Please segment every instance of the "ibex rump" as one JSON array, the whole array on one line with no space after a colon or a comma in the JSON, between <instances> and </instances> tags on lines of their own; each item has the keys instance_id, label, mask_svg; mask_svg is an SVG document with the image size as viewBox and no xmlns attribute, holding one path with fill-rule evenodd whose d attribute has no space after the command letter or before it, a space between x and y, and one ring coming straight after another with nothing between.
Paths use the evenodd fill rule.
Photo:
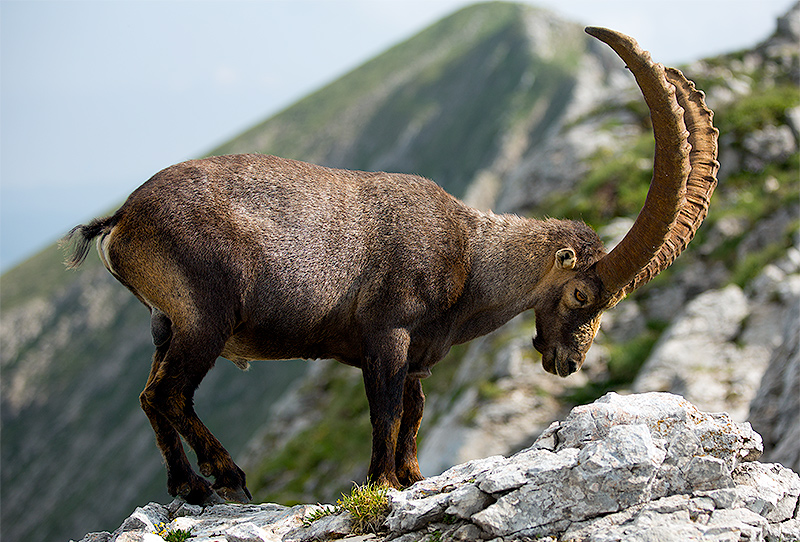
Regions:
<instances>
[{"instance_id":1,"label":"ibex rump","mask_svg":"<svg viewBox=\"0 0 800 542\"><path fill-rule=\"evenodd\" d=\"M601 313L668 266L685 247L704 218L716 180L716 132L701 93L677 71L654 64L632 39L609 30L590 28L586 31L611 45L634 72L652 114L656 144L653 182L641 214L622 242L607 255L596 233L581 222L530 219L479 212L456 200L432 182L417 176L337 170L264 155L222 156L182 163L161 171L134 192L114 215L71 230L69 237L77 235L77 247L68 264L75 267L85 258L91 240L97 236L100 256L108 270L150 309L155 352L150 376L140 399L166 463L169 493L195 503L250 500L243 472L193 411L193 393L219 355L245 368L250 360L329 357L362 369L373 429L372 455L368 474L371 481L402 487L422 479L416 456L416 437L425 401L420 381L452 346L490 332L524 310L535 310L537 334L533 342L547 371L564 377L579 369L597 331ZM201 474L215 478L213 485L193 471L181 445L181 435L196 452Z\"/></svg>"}]
</instances>

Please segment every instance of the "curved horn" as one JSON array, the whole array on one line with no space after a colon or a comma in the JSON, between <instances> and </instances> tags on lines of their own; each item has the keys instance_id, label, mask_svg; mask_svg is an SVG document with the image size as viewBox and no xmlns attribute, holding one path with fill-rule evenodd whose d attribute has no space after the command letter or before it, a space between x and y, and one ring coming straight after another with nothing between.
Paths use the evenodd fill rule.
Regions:
<instances>
[{"instance_id":1,"label":"curved horn","mask_svg":"<svg viewBox=\"0 0 800 542\"><path fill-rule=\"evenodd\" d=\"M717 130L713 126L713 112L706 107L703 94L677 70L653 63L648 52L642 50L632 38L608 29L588 27L585 32L607 43L624 60L634 75L650 111L655 139L655 153L653 177L644 205L631 229L617 246L597 263L597 272L608 294L615 302L653 278L671 264L691 240L707 213L710 198L717 183L715 176L719 166L717 159Z\"/></svg>"}]
</instances>

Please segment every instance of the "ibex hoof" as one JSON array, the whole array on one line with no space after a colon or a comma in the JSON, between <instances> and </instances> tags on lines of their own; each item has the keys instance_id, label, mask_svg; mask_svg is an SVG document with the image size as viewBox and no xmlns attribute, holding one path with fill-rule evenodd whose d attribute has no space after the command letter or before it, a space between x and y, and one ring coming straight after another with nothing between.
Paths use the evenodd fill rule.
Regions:
<instances>
[{"instance_id":1,"label":"ibex hoof","mask_svg":"<svg viewBox=\"0 0 800 542\"><path fill-rule=\"evenodd\" d=\"M222 501L214 500L219 498L215 493L208 481L191 472L189 480L179 485L174 484L173 481L168 482L169 493L174 496L190 504L199 505L214 504Z\"/></svg>"},{"instance_id":2,"label":"ibex hoof","mask_svg":"<svg viewBox=\"0 0 800 542\"><path fill-rule=\"evenodd\" d=\"M410 470L407 472L398 474L398 479L403 488L407 488L411 486L415 483L424 479L420 472L418 468L415 470Z\"/></svg>"},{"instance_id":3,"label":"ibex hoof","mask_svg":"<svg viewBox=\"0 0 800 542\"><path fill-rule=\"evenodd\" d=\"M232 502L246 504L252 500L252 496L246 487L231 488L223 487L214 488L215 494L218 498L225 502Z\"/></svg>"},{"instance_id":4,"label":"ibex hoof","mask_svg":"<svg viewBox=\"0 0 800 542\"><path fill-rule=\"evenodd\" d=\"M216 492L212 491L201 504L201 506L208 506L218 504L223 504L227 501L220 497Z\"/></svg>"}]
</instances>

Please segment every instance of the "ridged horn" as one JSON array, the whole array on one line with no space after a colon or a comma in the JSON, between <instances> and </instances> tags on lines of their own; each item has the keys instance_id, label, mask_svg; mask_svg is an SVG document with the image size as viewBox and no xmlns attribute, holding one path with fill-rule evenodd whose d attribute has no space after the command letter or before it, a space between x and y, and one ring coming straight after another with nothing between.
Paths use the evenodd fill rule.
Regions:
<instances>
[{"instance_id":1,"label":"ridged horn","mask_svg":"<svg viewBox=\"0 0 800 542\"><path fill-rule=\"evenodd\" d=\"M718 131L713 125L713 112L705 105L703 93L677 69L664 67L652 61L648 52L642 50L634 39L618 32L602 28L588 27L586 32L609 45L623 60L634 75L650 111L655 141L655 154L652 180L645 202L631 229L617 246L597 263L596 270L610 298L615 302L649 281L670 265L689 243L707 214L710 198L716 185Z\"/></svg>"}]
</instances>

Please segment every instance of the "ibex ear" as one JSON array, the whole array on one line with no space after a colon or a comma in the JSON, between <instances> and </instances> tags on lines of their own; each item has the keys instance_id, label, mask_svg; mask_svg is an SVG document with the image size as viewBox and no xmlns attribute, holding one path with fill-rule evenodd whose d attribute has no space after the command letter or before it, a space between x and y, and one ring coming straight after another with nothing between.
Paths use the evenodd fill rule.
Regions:
<instances>
[{"instance_id":1,"label":"ibex ear","mask_svg":"<svg viewBox=\"0 0 800 542\"><path fill-rule=\"evenodd\" d=\"M571 269L575 267L576 263L576 256L575 251L571 248L561 248L556 253L556 266L561 269Z\"/></svg>"}]
</instances>

